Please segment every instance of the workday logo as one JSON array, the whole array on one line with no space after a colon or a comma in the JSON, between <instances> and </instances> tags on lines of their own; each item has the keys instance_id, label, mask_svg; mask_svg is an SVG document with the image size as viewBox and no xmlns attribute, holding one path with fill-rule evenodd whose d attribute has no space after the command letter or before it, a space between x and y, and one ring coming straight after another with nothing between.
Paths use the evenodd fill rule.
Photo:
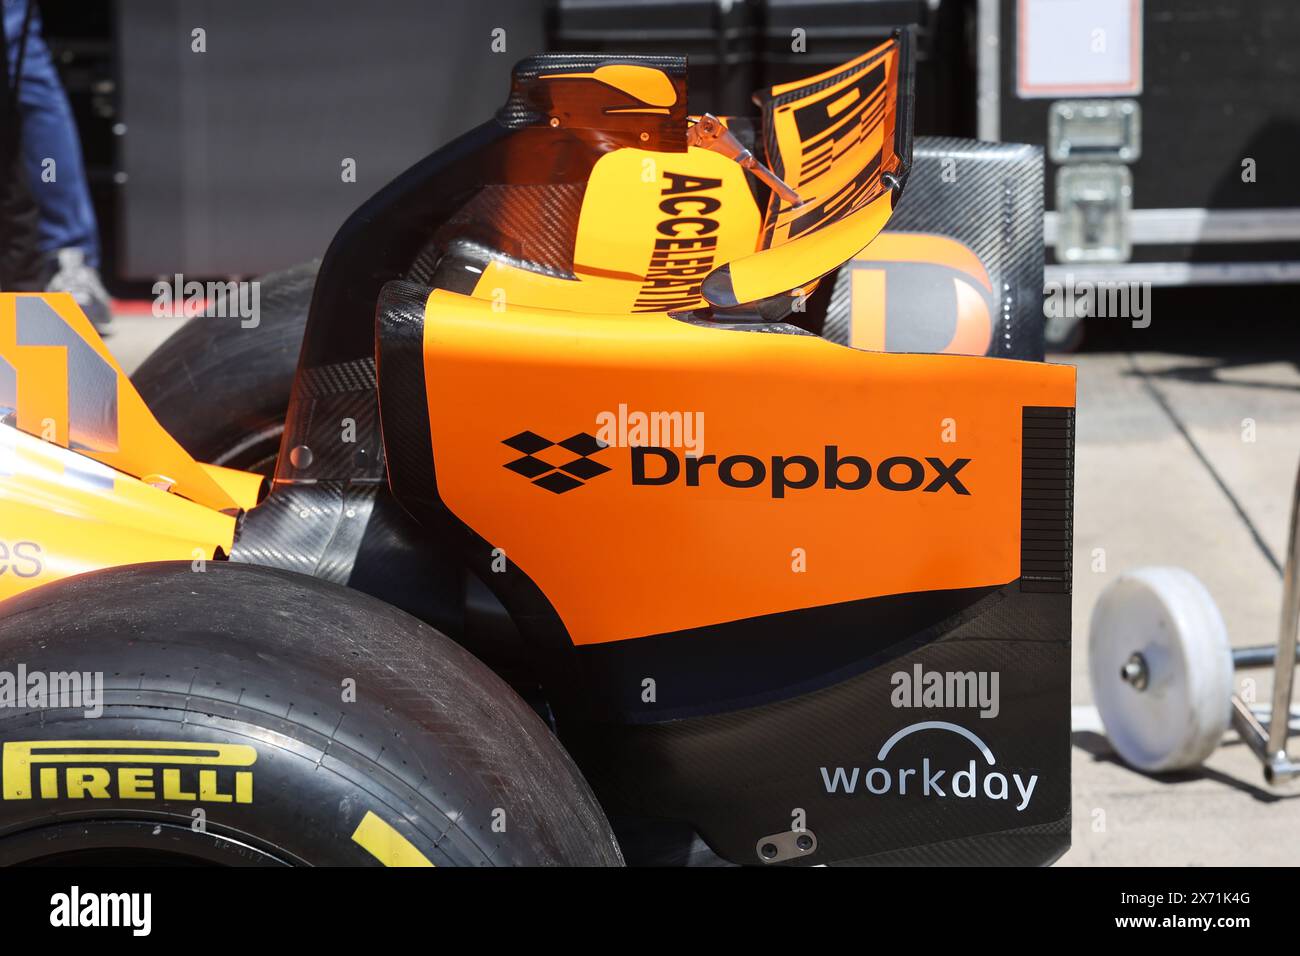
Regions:
<instances>
[{"instance_id":1,"label":"workday logo","mask_svg":"<svg viewBox=\"0 0 1300 956\"><path fill-rule=\"evenodd\" d=\"M608 445L584 431L556 443L527 429L505 440L502 443L524 455L506 463L504 467L530 480L535 484L555 494L561 494L583 486L585 482L611 470L608 466L594 460L592 456L605 449Z\"/></svg>"},{"instance_id":2,"label":"workday logo","mask_svg":"<svg viewBox=\"0 0 1300 956\"><path fill-rule=\"evenodd\" d=\"M895 795L904 798L1014 801L1017 813L1025 810L1030 804L1039 778L1037 774L1006 773L995 768L998 763L989 745L967 728L945 721L922 721L903 728L891 736L878 751L875 767L820 767L826 792L874 796ZM955 764L941 767L939 761L923 755L918 765L915 759L889 761L890 754L904 740L914 735L932 731L952 733L968 741L978 754L962 766Z\"/></svg>"}]
</instances>

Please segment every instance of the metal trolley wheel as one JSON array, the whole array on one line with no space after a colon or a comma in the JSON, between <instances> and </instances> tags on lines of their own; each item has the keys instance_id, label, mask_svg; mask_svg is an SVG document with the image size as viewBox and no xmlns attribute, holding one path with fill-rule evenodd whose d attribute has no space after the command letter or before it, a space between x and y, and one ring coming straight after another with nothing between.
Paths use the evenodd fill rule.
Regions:
<instances>
[{"instance_id":1,"label":"metal trolley wheel","mask_svg":"<svg viewBox=\"0 0 1300 956\"><path fill-rule=\"evenodd\" d=\"M1091 685L1106 732L1119 755L1132 766L1150 772L1173 771L1198 766L1216 748L1230 722L1234 664L1224 622L1212 597L1194 574L1177 567L1147 567L1126 573L1104 590L1093 613L1089 640Z\"/></svg>"},{"instance_id":2,"label":"metal trolley wheel","mask_svg":"<svg viewBox=\"0 0 1300 956\"><path fill-rule=\"evenodd\" d=\"M1290 533L1283 576L1283 600L1276 645L1230 648L1221 614L1205 587L1190 572L1174 567L1149 567L1126 573L1104 590L1093 612L1089 641L1091 686L1107 735L1125 762L1151 772L1185 769L1199 764L1212 752L1230 722L1261 764L1267 783L1278 784L1300 777L1300 764L1288 752L1295 670L1300 661L1300 473L1293 487ZM1274 673L1272 703L1264 720L1232 687L1234 669L1270 667Z\"/></svg>"}]
</instances>

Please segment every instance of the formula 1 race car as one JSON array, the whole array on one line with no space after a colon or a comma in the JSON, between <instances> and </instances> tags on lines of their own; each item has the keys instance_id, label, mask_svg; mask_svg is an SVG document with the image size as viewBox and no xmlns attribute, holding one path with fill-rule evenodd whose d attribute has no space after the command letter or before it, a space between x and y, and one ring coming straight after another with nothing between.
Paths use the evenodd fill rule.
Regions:
<instances>
[{"instance_id":1,"label":"formula 1 race car","mask_svg":"<svg viewBox=\"0 0 1300 956\"><path fill-rule=\"evenodd\" d=\"M760 93L761 118L688 116L683 58L540 55L517 64L507 102L495 117L406 171L347 220L320 263L264 280L261 323L195 318L129 380L68 295L0 295L0 697L0 861L205 861L235 864L1046 863L1065 852L1070 836L1069 711L1074 370L1041 363L1041 157L944 139L912 151L910 34L903 32L840 68Z\"/></svg>"}]
</instances>

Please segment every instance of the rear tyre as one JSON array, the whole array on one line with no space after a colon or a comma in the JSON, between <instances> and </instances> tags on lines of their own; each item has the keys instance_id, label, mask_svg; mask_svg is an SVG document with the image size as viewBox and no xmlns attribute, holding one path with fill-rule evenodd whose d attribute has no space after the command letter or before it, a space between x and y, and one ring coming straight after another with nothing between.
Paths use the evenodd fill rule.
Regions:
<instances>
[{"instance_id":1,"label":"rear tyre","mask_svg":"<svg viewBox=\"0 0 1300 956\"><path fill-rule=\"evenodd\" d=\"M103 699L66 699L0 709L0 737L4 750L0 806L0 863L61 862L348 865L618 865L622 861L608 822L572 760L531 710L484 665L434 629L365 595L287 571L211 562L201 574L188 564L160 563L105 570L60 581L0 604L0 656L32 674L102 673Z\"/></svg>"},{"instance_id":2,"label":"rear tyre","mask_svg":"<svg viewBox=\"0 0 1300 956\"><path fill-rule=\"evenodd\" d=\"M165 429L197 460L271 475L278 449L319 263L314 260L259 279L259 324L245 329L238 318L193 317L150 355L132 377L132 383Z\"/></svg>"}]
</instances>

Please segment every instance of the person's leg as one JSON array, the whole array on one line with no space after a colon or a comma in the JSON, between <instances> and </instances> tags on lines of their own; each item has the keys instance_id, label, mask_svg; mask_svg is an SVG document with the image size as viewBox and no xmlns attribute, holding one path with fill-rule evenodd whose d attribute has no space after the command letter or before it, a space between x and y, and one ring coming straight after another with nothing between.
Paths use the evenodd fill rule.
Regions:
<instances>
[{"instance_id":1,"label":"person's leg","mask_svg":"<svg viewBox=\"0 0 1300 956\"><path fill-rule=\"evenodd\" d=\"M0 291L39 291L45 288L53 269L37 246L39 212L27 188L25 170L19 156L15 150L7 157L0 157ZM0 139L6 135L5 122L0 118Z\"/></svg>"},{"instance_id":2,"label":"person's leg","mask_svg":"<svg viewBox=\"0 0 1300 956\"><path fill-rule=\"evenodd\" d=\"M7 56L17 85L22 157L29 189L39 211L37 247L51 262L47 291L69 292L102 333L111 325L110 299L98 275L99 250L97 227L73 115L42 34L39 11L33 6L24 32L29 0L3 0Z\"/></svg>"},{"instance_id":3,"label":"person's leg","mask_svg":"<svg viewBox=\"0 0 1300 956\"><path fill-rule=\"evenodd\" d=\"M52 255L67 247L81 250L86 264L97 269L100 260L97 225L86 176L79 138L70 106L42 34L39 10L34 9L21 68L19 107L22 124L22 147L31 191L41 211L39 242L41 250ZM4 0L5 27L11 70L17 59L17 50L26 0Z\"/></svg>"},{"instance_id":4,"label":"person's leg","mask_svg":"<svg viewBox=\"0 0 1300 956\"><path fill-rule=\"evenodd\" d=\"M50 273L37 242L38 210L28 188L27 177L20 148L20 122L16 112L11 114L9 44L0 42L0 291L37 291L44 288ZM6 5L0 41L9 34L9 11Z\"/></svg>"}]
</instances>

